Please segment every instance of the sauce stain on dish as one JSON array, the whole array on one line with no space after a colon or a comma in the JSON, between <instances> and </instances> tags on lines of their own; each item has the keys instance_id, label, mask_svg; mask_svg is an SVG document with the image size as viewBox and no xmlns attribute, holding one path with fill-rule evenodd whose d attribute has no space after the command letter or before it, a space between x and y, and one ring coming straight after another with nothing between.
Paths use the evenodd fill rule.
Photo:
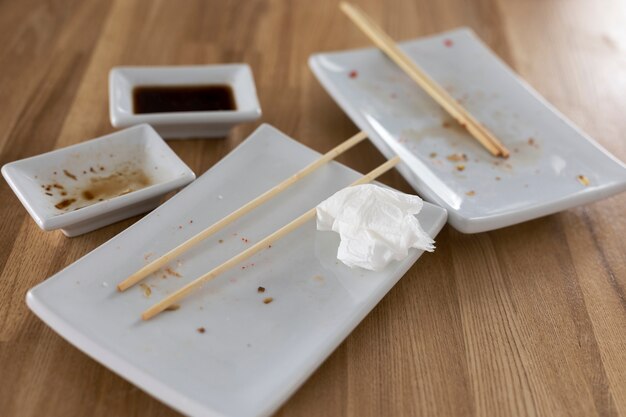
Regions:
<instances>
[{"instance_id":1,"label":"sauce stain on dish","mask_svg":"<svg viewBox=\"0 0 626 417\"><path fill-rule=\"evenodd\" d=\"M65 168L63 171L66 176L76 181L77 179L77 177L73 174L67 170Z\"/></svg>"},{"instance_id":2,"label":"sauce stain on dish","mask_svg":"<svg viewBox=\"0 0 626 417\"><path fill-rule=\"evenodd\" d=\"M86 179L80 178L67 170L63 170L66 176L73 181L79 182L78 186L67 187L57 182L50 184L42 185L45 194L54 197L53 192L57 192L62 198L53 206L59 210L76 210L99 202L117 197L146 187L152 184L152 180L140 169L136 168L124 168L116 171L112 174L106 176L96 175ZM89 172L96 173L96 169L90 168ZM100 171L104 171L105 167L100 167ZM88 173L84 175L92 175Z\"/></svg>"},{"instance_id":3,"label":"sauce stain on dish","mask_svg":"<svg viewBox=\"0 0 626 417\"><path fill-rule=\"evenodd\" d=\"M55 205L55 208L62 210L70 206L71 205L75 202L76 202L76 199L72 198L68 198L70 199L65 199L61 201ZM48 195L52 195L53 194L47 193Z\"/></svg>"},{"instance_id":4,"label":"sauce stain on dish","mask_svg":"<svg viewBox=\"0 0 626 417\"><path fill-rule=\"evenodd\" d=\"M146 187L152 183L144 172L139 170L135 170L130 172L119 171L105 177L96 177L90 178L90 183L88 188L83 190L81 195L85 200L90 201L96 199L100 201L123 195Z\"/></svg>"}]
</instances>

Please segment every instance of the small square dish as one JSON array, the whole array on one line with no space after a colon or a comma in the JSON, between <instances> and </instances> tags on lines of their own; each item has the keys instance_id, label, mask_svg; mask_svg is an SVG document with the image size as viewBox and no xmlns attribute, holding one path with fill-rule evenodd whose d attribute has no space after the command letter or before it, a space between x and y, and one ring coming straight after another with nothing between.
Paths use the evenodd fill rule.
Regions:
<instances>
[{"instance_id":1,"label":"small square dish","mask_svg":"<svg viewBox=\"0 0 626 417\"><path fill-rule=\"evenodd\" d=\"M225 64L223 65L189 66L168 66L114 67L109 74L109 106L111 123L115 127L126 127L142 123L147 123L153 126L162 137L170 139L225 137L233 126L238 124L256 120L262 115L251 70L247 64ZM230 98L221 98L228 101L228 107L217 106L215 93L220 89ZM142 91L152 89L152 95L146 97L150 108L140 105ZM162 95L167 89L172 90L178 89L178 96L172 96L177 91L169 91L167 96L157 96L159 89ZM202 88L211 90L202 92L197 90Z\"/></svg>"},{"instance_id":2,"label":"small square dish","mask_svg":"<svg viewBox=\"0 0 626 417\"><path fill-rule=\"evenodd\" d=\"M30 215L41 228L47 231L59 229L68 237L76 236L150 210L157 206L165 195L186 185L195 179L195 175L150 126L144 124L61 149L6 164L2 168L2 174Z\"/></svg>"},{"instance_id":3,"label":"small square dish","mask_svg":"<svg viewBox=\"0 0 626 417\"><path fill-rule=\"evenodd\" d=\"M426 199L448 209L450 224L461 232L474 233L497 229L591 202L626 190L626 166L606 151L557 111L508 67L469 29L460 29L430 37L399 43L400 48L428 74L455 98L480 122L487 126L512 153L508 159L492 157L429 96L378 49L372 48L312 55L309 61L310 67L323 86L356 125L369 134L372 141L387 157L396 154L401 156L404 162L398 169L409 183Z\"/></svg>"},{"instance_id":4,"label":"small square dish","mask_svg":"<svg viewBox=\"0 0 626 417\"><path fill-rule=\"evenodd\" d=\"M205 285L180 303L179 308L142 323L140 313L167 295L278 229L362 175L336 162L329 163L176 259L171 265L121 294L115 288L119 281L163 253L191 237L317 159L320 155L270 126L262 124L251 136L202 176L151 213L87 255L27 292L27 305L55 331L79 349L161 401L190 416L269 416L292 394L336 348L423 254L413 248L406 259L395 261L379 272L349 268L337 260L339 238L334 232L317 232L314 219ZM446 210L426 202L418 217L424 230L434 238L446 222Z\"/></svg>"}]
</instances>

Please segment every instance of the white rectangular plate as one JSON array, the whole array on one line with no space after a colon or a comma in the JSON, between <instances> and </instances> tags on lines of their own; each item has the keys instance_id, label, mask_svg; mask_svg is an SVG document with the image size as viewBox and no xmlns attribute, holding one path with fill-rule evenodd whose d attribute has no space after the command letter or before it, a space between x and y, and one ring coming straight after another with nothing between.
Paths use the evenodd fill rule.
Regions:
<instances>
[{"instance_id":1,"label":"white rectangular plate","mask_svg":"<svg viewBox=\"0 0 626 417\"><path fill-rule=\"evenodd\" d=\"M179 310L163 313L149 322L140 322L140 313L161 298L267 235L359 177L358 173L335 162L326 165L285 192L193 249L171 265L171 271L157 273L144 282L150 286L151 295L147 297L145 288L137 286L123 293L116 292L115 285L155 256L172 248L316 159L319 154L292 140L268 125L263 125L240 146L192 184L144 218L111 240L30 291L27 296L28 306L60 335L98 361L162 401L185 413L196 416L247 416L268 415L277 409L330 354L417 260L422 253L413 249L408 258L391 264L381 272L351 269L336 261L338 237L332 232L317 232L313 220L241 265L208 283L198 292L182 302ZM437 234L446 221L446 210L426 203L418 218L431 237ZM274 299L269 305L262 302L267 296ZM259 285L266 289L264 293L257 292Z\"/></svg>"},{"instance_id":2,"label":"white rectangular plate","mask_svg":"<svg viewBox=\"0 0 626 417\"><path fill-rule=\"evenodd\" d=\"M398 67L375 48L313 55L308 63L323 86L358 126L369 134L372 141L387 157L398 153L405 162L399 169L408 182L426 199L447 209L451 225L462 232L473 233L500 228L549 214L606 197L626 189L626 167L577 128L550 105L508 67L468 29L461 29L435 36L401 43L401 49L497 136L512 153L508 160L493 157L485 150ZM468 161L450 161L448 156L465 154Z\"/></svg>"}]
</instances>

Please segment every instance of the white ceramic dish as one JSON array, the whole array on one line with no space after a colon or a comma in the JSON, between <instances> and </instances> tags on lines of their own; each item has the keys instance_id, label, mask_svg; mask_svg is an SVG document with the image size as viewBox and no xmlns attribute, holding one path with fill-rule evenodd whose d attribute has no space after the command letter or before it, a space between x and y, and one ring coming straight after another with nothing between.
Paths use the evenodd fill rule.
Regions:
<instances>
[{"instance_id":1,"label":"white ceramic dish","mask_svg":"<svg viewBox=\"0 0 626 417\"><path fill-rule=\"evenodd\" d=\"M2 174L31 216L43 230L61 229L66 236L76 236L141 213L151 210L160 203L165 194L183 187L195 179L195 175L178 157L149 125L140 125L95 139L43 154L10 163L2 167ZM123 186L122 195L111 195L102 201L94 202L100 199L95 189L102 190L103 186ZM136 187L126 189L131 178L144 182L143 188L128 192ZM73 199L77 200L63 208L56 208L57 204ZM96 194L90 202L82 196L86 191ZM121 183L116 181L118 177L126 178Z\"/></svg>"},{"instance_id":2,"label":"white ceramic dish","mask_svg":"<svg viewBox=\"0 0 626 417\"><path fill-rule=\"evenodd\" d=\"M312 55L309 62L311 69L328 92L360 128L368 133L374 144L386 155L399 154L405 163L398 168L408 182L426 199L448 209L450 225L463 232L472 233L496 229L549 214L606 197L626 189L626 167L578 129L513 72L468 29L462 29L434 36L402 43L400 47L434 79L443 86L479 120L490 128L512 152L508 160L491 157L429 97L391 61L375 48ZM467 161L449 161L447 156L466 154Z\"/></svg>"},{"instance_id":3,"label":"white ceramic dish","mask_svg":"<svg viewBox=\"0 0 626 417\"><path fill-rule=\"evenodd\" d=\"M231 128L238 124L255 120L262 115L250 66L243 64L224 64L226 65L181 66L114 67L109 74L109 106L111 123L115 127L125 127L148 122L165 138L177 139L186 138L202 138L223 137L227 135ZM236 110L228 111L177 112L141 114L135 114L133 110L133 89L138 86L146 86L211 85L231 85L236 103Z\"/></svg>"},{"instance_id":4,"label":"white ceramic dish","mask_svg":"<svg viewBox=\"0 0 626 417\"><path fill-rule=\"evenodd\" d=\"M144 288L136 286L123 293L116 292L115 284L151 259L180 243L316 159L319 154L292 140L270 126L262 125L241 145L201 177L147 216L111 240L30 291L27 296L28 306L58 333L87 354L157 398L184 413L195 416L265 416L275 411L331 353L406 272L422 253L413 249L407 259L390 264L384 271L376 272L348 268L335 259L339 238L333 232L317 232L312 221L236 268L222 275L182 302L179 310L163 313L151 321L141 322L139 314L162 297L252 244L358 178L358 173L335 162L324 166L280 195L201 244L172 264L169 273L158 273L147 280L151 293L148 299ZM446 210L426 203L419 217L424 229L434 237L446 222ZM264 304L265 297L273 297L273 302ZM265 287L265 293L258 293L258 286Z\"/></svg>"}]
</instances>

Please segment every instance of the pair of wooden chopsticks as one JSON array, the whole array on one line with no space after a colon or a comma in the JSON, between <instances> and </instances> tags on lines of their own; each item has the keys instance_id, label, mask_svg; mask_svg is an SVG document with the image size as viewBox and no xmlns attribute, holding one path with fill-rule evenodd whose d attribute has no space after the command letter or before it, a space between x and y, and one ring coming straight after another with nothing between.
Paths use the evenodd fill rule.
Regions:
<instances>
[{"instance_id":1,"label":"pair of wooden chopsticks","mask_svg":"<svg viewBox=\"0 0 626 417\"><path fill-rule=\"evenodd\" d=\"M440 86L425 74L423 70L398 48L394 41L359 8L347 3L341 3L340 7L361 30L386 54L415 81L492 154L497 156L508 157L509 152L492 133L469 113ZM324 155L291 177L261 195L139 270L120 283L117 287L119 291L123 291L140 281L148 275L158 270L189 249L281 192L296 182L366 138L365 133L360 132ZM317 209L313 208L249 248L191 282L151 307L142 314L142 319L148 320L187 296L201 285L217 276L256 253L315 217ZM400 159L396 156L352 184L356 185L370 182L399 163Z\"/></svg>"},{"instance_id":2,"label":"pair of wooden chopsticks","mask_svg":"<svg viewBox=\"0 0 626 417\"><path fill-rule=\"evenodd\" d=\"M124 291L167 264L178 256L239 218L286 189L288 187L362 141L367 137L365 133L360 132L336 147L286 180L246 204L139 270L117 285L118 291ZM227 270L272 244L274 242L315 217L317 208L313 208L244 251L191 282L148 309L142 315L142 319L147 320L153 317L187 296L204 283L216 277ZM352 186L370 182L392 168L400 162L400 157L395 157L375 169L352 184Z\"/></svg>"},{"instance_id":3,"label":"pair of wooden chopsticks","mask_svg":"<svg viewBox=\"0 0 626 417\"><path fill-rule=\"evenodd\" d=\"M404 71L456 120L484 147L494 156L509 157L509 152L503 144L483 125L479 122L469 113L443 88L433 80L397 46L395 42L364 12L357 6L342 1L340 8L369 38L381 50Z\"/></svg>"}]
</instances>

